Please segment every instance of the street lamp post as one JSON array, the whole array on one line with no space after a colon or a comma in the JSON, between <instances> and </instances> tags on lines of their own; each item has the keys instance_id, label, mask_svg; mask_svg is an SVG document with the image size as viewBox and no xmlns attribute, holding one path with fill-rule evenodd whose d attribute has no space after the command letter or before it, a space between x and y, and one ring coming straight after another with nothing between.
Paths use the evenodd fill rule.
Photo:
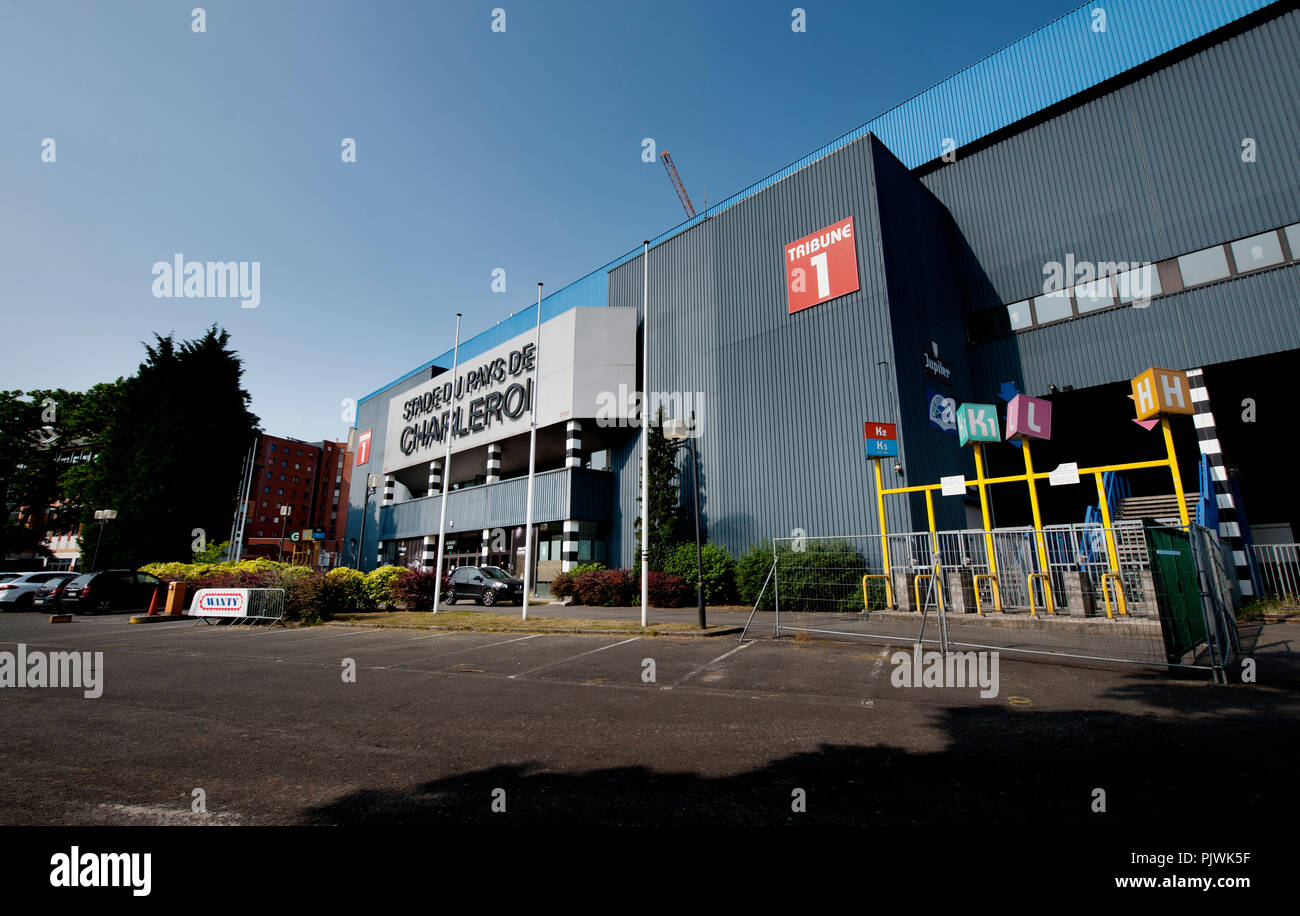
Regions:
<instances>
[{"instance_id":1,"label":"street lamp post","mask_svg":"<svg viewBox=\"0 0 1300 916\"><path fill-rule=\"evenodd\" d=\"M698 458L694 444L695 436L695 418L692 410L689 426L684 420L664 421L664 435L670 439L687 441L690 450L693 482L694 531L697 554L697 583L698 621L701 628L707 628L702 578L702 547L700 533L699 492L699 471Z\"/></svg>"},{"instance_id":2,"label":"street lamp post","mask_svg":"<svg viewBox=\"0 0 1300 916\"><path fill-rule=\"evenodd\" d=\"M291 506L283 505L278 509L282 520L282 528L279 546L279 561L283 563L283 550L284 530L287 518L291 511Z\"/></svg>"},{"instance_id":3,"label":"street lamp post","mask_svg":"<svg viewBox=\"0 0 1300 916\"><path fill-rule=\"evenodd\" d=\"M363 500L363 512L355 563L355 568L360 571L361 556L364 549L364 532L368 510L368 501L370 497L378 488L381 478L379 474L368 474Z\"/></svg>"},{"instance_id":4,"label":"street lamp post","mask_svg":"<svg viewBox=\"0 0 1300 916\"><path fill-rule=\"evenodd\" d=\"M99 530L97 538L96 546L92 561L91 572L97 570L97 560L105 523L109 520L115 519L117 515L116 510L112 509L95 510L94 518L99 521Z\"/></svg>"}]
</instances>

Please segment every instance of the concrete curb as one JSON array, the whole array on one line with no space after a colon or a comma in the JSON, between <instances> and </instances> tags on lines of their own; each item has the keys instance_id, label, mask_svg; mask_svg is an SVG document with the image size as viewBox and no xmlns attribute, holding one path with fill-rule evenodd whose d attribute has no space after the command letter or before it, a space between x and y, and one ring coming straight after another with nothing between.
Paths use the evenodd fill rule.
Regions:
<instances>
[{"instance_id":1,"label":"concrete curb","mask_svg":"<svg viewBox=\"0 0 1300 916\"><path fill-rule=\"evenodd\" d=\"M692 638L710 638L741 633L744 628L737 626L699 632L673 632L657 631L652 627L645 630L633 629L534 628L522 627L485 627L471 628L455 626L358 623L327 621L320 626L353 629L387 629L451 631L470 633L514 633L576 635L625 635Z\"/></svg>"}]
</instances>

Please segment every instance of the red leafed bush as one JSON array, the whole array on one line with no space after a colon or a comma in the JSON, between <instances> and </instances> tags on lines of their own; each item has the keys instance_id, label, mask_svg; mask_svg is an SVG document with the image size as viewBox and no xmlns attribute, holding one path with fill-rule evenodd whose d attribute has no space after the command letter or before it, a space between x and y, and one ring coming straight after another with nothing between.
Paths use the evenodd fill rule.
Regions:
<instances>
[{"instance_id":1,"label":"red leafed bush","mask_svg":"<svg viewBox=\"0 0 1300 916\"><path fill-rule=\"evenodd\" d=\"M638 583L627 570L599 570L584 573L577 577L574 589L574 600L576 604L591 606L603 606L614 607L631 605L638 588Z\"/></svg>"},{"instance_id":2,"label":"red leafed bush","mask_svg":"<svg viewBox=\"0 0 1300 916\"><path fill-rule=\"evenodd\" d=\"M407 611L429 611L434 609L435 589L437 582L437 573L430 569L408 569L392 582L391 594Z\"/></svg>"},{"instance_id":3,"label":"red leafed bush","mask_svg":"<svg viewBox=\"0 0 1300 916\"><path fill-rule=\"evenodd\" d=\"M670 608L687 606L695 596L693 587L682 577L668 573L651 571L648 580L648 593L649 603L655 607Z\"/></svg>"}]
</instances>

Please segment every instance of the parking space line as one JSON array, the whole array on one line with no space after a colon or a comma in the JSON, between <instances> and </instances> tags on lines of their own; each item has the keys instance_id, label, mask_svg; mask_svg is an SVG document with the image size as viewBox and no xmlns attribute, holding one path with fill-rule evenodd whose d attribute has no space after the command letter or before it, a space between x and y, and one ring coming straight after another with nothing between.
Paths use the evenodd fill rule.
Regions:
<instances>
[{"instance_id":1,"label":"parking space line","mask_svg":"<svg viewBox=\"0 0 1300 916\"><path fill-rule=\"evenodd\" d=\"M741 650L749 647L754 642L739 643L739 645L720 656L696 668L677 681L671 686L678 686L696 675Z\"/></svg>"},{"instance_id":2,"label":"parking space line","mask_svg":"<svg viewBox=\"0 0 1300 916\"><path fill-rule=\"evenodd\" d=\"M569 662L588 655L633 642L638 640L640 637L633 637L628 639L581 653L575 656L558 661L553 662L522 672L508 676L508 679L513 679L525 676L532 673Z\"/></svg>"}]
</instances>

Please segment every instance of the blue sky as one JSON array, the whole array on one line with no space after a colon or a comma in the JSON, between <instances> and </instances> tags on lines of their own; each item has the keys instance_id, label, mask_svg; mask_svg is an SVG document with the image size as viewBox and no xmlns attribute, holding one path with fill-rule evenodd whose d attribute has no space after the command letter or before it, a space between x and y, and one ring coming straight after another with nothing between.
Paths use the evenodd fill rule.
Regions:
<instances>
[{"instance_id":1,"label":"blue sky","mask_svg":"<svg viewBox=\"0 0 1300 916\"><path fill-rule=\"evenodd\" d=\"M905 3L802 1L808 31L791 31L793 2L365 2L0 0L0 311L5 343L0 388L81 388L134 371L155 331L193 338L214 322L228 329L245 365L245 380L267 433L312 440L346 435L339 402L359 398L451 347L455 312L464 312L463 337L479 332L533 302L539 279L551 293L685 219L662 165L641 161L643 137L670 151L695 204L721 200L1078 5L1077 0L911 0ZM179 252L188 259L261 262L261 303L249 310L232 298L155 298L152 267ZM344 137L356 140L357 162L340 161ZM192 32L191 9L206 11L206 33ZM505 268L507 292L492 292L492 270ZM506 10L505 33L490 30L495 6ZM55 140L56 162L41 162L43 139Z\"/></svg>"}]
</instances>

